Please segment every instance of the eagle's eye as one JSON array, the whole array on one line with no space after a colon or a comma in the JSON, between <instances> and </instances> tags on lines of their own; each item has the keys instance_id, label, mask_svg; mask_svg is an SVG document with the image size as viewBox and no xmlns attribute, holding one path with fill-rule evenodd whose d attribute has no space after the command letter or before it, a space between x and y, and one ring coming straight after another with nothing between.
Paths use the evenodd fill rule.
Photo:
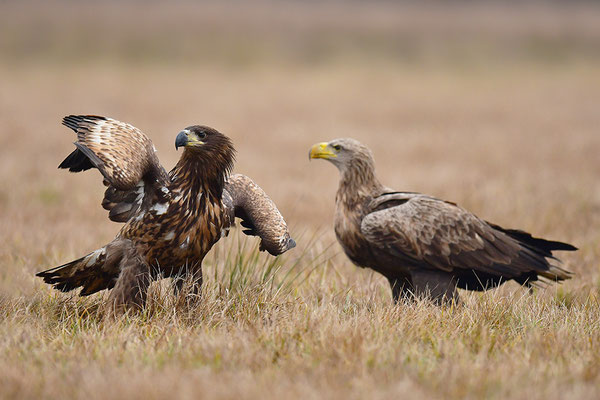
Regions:
<instances>
[{"instance_id":1,"label":"eagle's eye","mask_svg":"<svg viewBox=\"0 0 600 400\"><path fill-rule=\"evenodd\" d=\"M337 151L339 151L341 148L341 146L339 145L334 145L333 148Z\"/></svg>"},{"instance_id":2,"label":"eagle's eye","mask_svg":"<svg viewBox=\"0 0 600 400\"><path fill-rule=\"evenodd\" d=\"M206 132L202 131L199 131L197 135L199 139L203 139L206 138L207 134L206 136Z\"/></svg>"}]
</instances>

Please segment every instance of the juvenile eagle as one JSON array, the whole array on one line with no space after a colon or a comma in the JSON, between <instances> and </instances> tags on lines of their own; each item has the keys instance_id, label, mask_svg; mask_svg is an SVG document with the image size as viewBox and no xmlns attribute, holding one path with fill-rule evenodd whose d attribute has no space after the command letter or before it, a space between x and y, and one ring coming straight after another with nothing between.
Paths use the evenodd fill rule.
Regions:
<instances>
[{"instance_id":1,"label":"juvenile eagle","mask_svg":"<svg viewBox=\"0 0 600 400\"><path fill-rule=\"evenodd\" d=\"M233 224L235 217L243 218L244 233L260 236L262 249L274 255L281 254L296 245L290 237L284 220L274 204L261 189L247 177L239 174L228 176L233 166L235 149L229 138L212 128L196 125L183 130L176 136L175 147L185 147L181 158L169 174L160 164L151 140L143 133L131 125L101 116L66 116L62 123L77 133L76 149L58 166L74 173L96 167L101 173L107 187L102 205L108 211L110 220L125 223L113 241L82 258L36 274L57 289L66 292L82 286L80 295L84 296L106 289L111 289L110 299L113 305L120 306L144 305L150 278L191 276L196 292L202 284L202 260L210 249Z\"/></svg>"},{"instance_id":2,"label":"juvenile eagle","mask_svg":"<svg viewBox=\"0 0 600 400\"><path fill-rule=\"evenodd\" d=\"M310 150L309 159L320 158L330 161L340 170L340 184L336 195L335 234L346 254L356 265L373 269L386 277L391 285L394 300L415 295L428 295L437 302L457 298L456 288L481 291L498 286L508 280L513 280L528 287L541 277L555 282L571 278L571 273L547 260L558 262L551 252L555 250L577 250L573 245L536 238L521 230L506 229L483 220L453 203L417 193L395 191L383 186L376 177L372 154L368 148L354 139L336 139L328 143L315 144Z\"/></svg>"}]
</instances>

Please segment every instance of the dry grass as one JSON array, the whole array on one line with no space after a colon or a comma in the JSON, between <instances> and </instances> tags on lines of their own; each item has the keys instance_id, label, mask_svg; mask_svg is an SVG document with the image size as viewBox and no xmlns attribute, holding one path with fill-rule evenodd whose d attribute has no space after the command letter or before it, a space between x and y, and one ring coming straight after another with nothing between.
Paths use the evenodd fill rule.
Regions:
<instances>
[{"instance_id":1,"label":"dry grass","mask_svg":"<svg viewBox=\"0 0 600 400\"><path fill-rule=\"evenodd\" d=\"M446 8L404 6L268 5L240 10L234 5L189 5L140 7L108 3L97 9L92 5L2 3L0 7L0 366L0 397L5 398L298 398L581 398L600 396L600 157L600 12L596 6L503 8L499 6ZM174 135L183 127L196 122L214 126L232 136L239 152L236 171L250 175L276 200L300 246L277 260L256 252L254 240L244 241L237 234L219 243L206 262L204 298L190 305L173 296L168 282L155 285L146 311L113 322L102 317L103 294L84 299L54 292L32 276L37 271L72 259L111 240L120 226L109 222L99 204L103 190L98 173L70 174L54 168L71 149L72 134L59 123L65 113L100 113L133 123L152 136L164 165L170 168L179 156L173 149ZM513 284L484 294L461 293L465 304L455 308L439 308L426 303L392 305L387 283L376 274L353 267L340 253L331 231L337 171L325 162L308 163L306 154L311 143L347 135L367 143L374 151L381 180L392 187L423 192L450 199L499 224L574 243L581 251L563 257L576 277L563 285L529 294Z\"/></svg>"}]
</instances>

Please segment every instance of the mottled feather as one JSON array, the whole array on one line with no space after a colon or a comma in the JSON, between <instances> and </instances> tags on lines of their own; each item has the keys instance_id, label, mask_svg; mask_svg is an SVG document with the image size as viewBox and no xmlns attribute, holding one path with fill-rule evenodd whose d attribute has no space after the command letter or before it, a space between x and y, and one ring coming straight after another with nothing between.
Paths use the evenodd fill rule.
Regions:
<instances>
[{"instance_id":1,"label":"mottled feather","mask_svg":"<svg viewBox=\"0 0 600 400\"><path fill-rule=\"evenodd\" d=\"M76 149L58 167L77 172L96 167L104 177L103 183L107 186L102 205L109 213L109 218L116 222L127 222L142 208L146 209L158 201L165 201L166 187L169 183L169 178L164 168L160 164L153 143L143 132L129 124L109 118L97 116L79 116L71 115L63 118L63 124L77 133Z\"/></svg>"},{"instance_id":2,"label":"mottled feather","mask_svg":"<svg viewBox=\"0 0 600 400\"><path fill-rule=\"evenodd\" d=\"M77 173L95 167L101 172L106 189L102 205L108 211L110 220L125 223L115 239L107 245L75 261L38 273L46 282L63 291L69 291L82 286L81 295L88 295L104 289L114 288L110 300L127 305L143 303L148 282L151 278L172 277L191 275L196 282L201 283L201 263L206 254L233 224L235 216L243 217L246 224L251 224L252 233L261 237L261 246L272 254L280 254L292 247L294 243L278 210L263 191L248 178L242 175L234 175L228 182L228 191L224 190L226 180L233 166L235 150L230 139L212 128L197 125L188 127L177 136L176 145L182 140L185 146L182 156L169 175L160 164L151 140L137 128L122 122L99 116L67 116L62 123L77 132L76 149L58 166Z\"/></svg>"},{"instance_id":3,"label":"mottled feather","mask_svg":"<svg viewBox=\"0 0 600 400\"><path fill-rule=\"evenodd\" d=\"M278 255L294 247L296 243L290 236L286 223L275 204L262 189L248 177L240 174L234 174L227 179L224 192L224 202L225 210L229 217L230 224L233 224L234 216L242 219L242 226L246 228L244 233L261 237L260 249L268 251L271 255Z\"/></svg>"}]
</instances>

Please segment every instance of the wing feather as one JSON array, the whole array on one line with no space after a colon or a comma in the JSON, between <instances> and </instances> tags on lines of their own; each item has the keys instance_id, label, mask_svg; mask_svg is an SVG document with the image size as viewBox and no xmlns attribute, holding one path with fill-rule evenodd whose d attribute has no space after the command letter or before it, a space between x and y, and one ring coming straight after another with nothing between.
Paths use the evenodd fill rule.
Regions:
<instances>
[{"instance_id":1,"label":"wing feather","mask_svg":"<svg viewBox=\"0 0 600 400\"><path fill-rule=\"evenodd\" d=\"M126 222L141 210L159 200L163 201L166 193L163 189L169 182L168 174L160 164L151 140L143 132L131 125L107 117L88 115L71 115L63 118L63 124L77 133L76 149L58 167L78 172L96 167L103 175L106 188L102 206L109 211L109 219L118 222Z\"/></svg>"},{"instance_id":2,"label":"wing feather","mask_svg":"<svg viewBox=\"0 0 600 400\"><path fill-rule=\"evenodd\" d=\"M233 225L235 217L242 218L241 225L245 228L244 233L261 237L261 250L266 250L273 255L279 255L296 246L295 241L291 238L285 221L275 204L262 189L247 176L239 174L235 174L230 176L225 185L223 193L223 202L231 225Z\"/></svg>"},{"instance_id":3,"label":"wing feather","mask_svg":"<svg viewBox=\"0 0 600 400\"><path fill-rule=\"evenodd\" d=\"M371 245L393 256L401 256L420 265L424 264L441 270L468 269L495 276L518 277L529 272L547 272L551 267L545 258L546 254L527 247L514 238L454 204L423 195L411 193L393 193L376 198L371 205L371 209L375 210L364 217L361 226L361 231Z\"/></svg>"}]
</instances>

